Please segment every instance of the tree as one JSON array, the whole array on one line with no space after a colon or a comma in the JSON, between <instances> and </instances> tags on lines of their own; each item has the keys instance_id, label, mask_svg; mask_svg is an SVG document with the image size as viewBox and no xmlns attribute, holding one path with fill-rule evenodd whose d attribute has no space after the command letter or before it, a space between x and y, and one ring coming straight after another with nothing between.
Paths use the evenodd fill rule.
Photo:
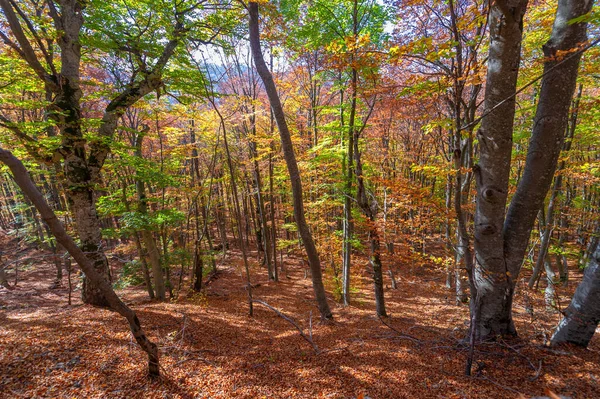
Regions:
<instances>
[{"instance_id":1,"label":"tree","mask_svg":"<svg viewBox=\"0 0 600 399\"><path fill-rule=\"evenodd\" d=\"M320 261L312 235L304 215L301 180L290 134L281 102L272 76L264 60L260 45L259 14L258 2L248 2L250 42L251 50L256 69L262 80L270 102L272 111L280 133L281 144L289 174L292 190L295 220L308 258L315 297L322 319L331 319L332 315L327 300L323 283Z\"/></svg>"},{"instance_id":2,"label":"tree","mask_svg":"<svg viewBox=\"0 0 600 399\"><path fill-rule=\"evenodd\" d=\"M593 336L600 321L600 246L598 246L585 269L583 281L578 286L569 307L564 311L564 317L557 327L554 334L551 339L551 345L557 345L563 343L570 343L581 346L587 347Z\"/></svg>"},{"instance_id":3,"label":"tree","mask_svg":"<svg viewBox=\"0 0 600 399\"><path fill-rule=\"evenodd\" d=\"M160 50L149 53L150 57L141 57L140 41L125 44L125 38L115 40L112 45L137 58L137 67L132 71L129 83L113 96L104 109L95 139L89 142L84 136L83 117L81 106L83 91L81 85L82 75L82 30L86 13L86 3L74 0L61 1L56 8L54 1L48 2L45 10L52 21L57 35L58 61L53 58L54 51L52 42L47 47L37 34L45 28L36 28L31 20L19 7L18 3L3 0L0 4L14 40L3 34L3 39L27 64L50 95L52 101L46 107L49 118L59 130L61 145L49 158L58 157L63 159L63 166L68 188L67 192L82 249L93 263L100 274L107 276L109 271L106 257L103 250L100 222L96 210L96 193L94 187L100 180L100 172L110 151L110 142L121 117L130 106L146 95L159 89L162 85L162 74L164 69L186 31L184 27L184 12L175 11L173 26L169 27L169 39ZM84 302L101 306L109 305L100 288L89 279L85 279L82 294ZM19 139L31 143L36 141L14 123L6 119L3 124L15 133ZM91 19L108 17L100 5L93 3ZM127 23L120 15L114 23L122 27ZM33 44L27 35L34 38ZM138 21L133 21L134 29Z\"/></svg>"},{"instance_id":4,"label":"tree","mask_svg":"<svg viewBox=\"0 0 600 399\"><path fill-rule=\"evenodd\" d=\"M590 12L592 1L582 0L560 0L551 36L543 48L545 57L542 85L524 170L516 191L505 214L509 184L516 89L516 82L519 66L523 19L527 1L512 3L497 1L491 6L490 23L490 50L485 95L485 107L481 127L478 133L480 145L480 159L474 170L477 188L477 206L475 216L475 265L473 279L476 292L472 307L472 333L480 339L491 338L497 335L512 335L516 333L512 317L512 304L514 291L535 219L552 181L567 127L570 104L575 88L582 46L586 40L587 23L573 20Z\"/></svg>"},{"instance_id":5,"label":"tree","mask_svg":"<svg viewBox=\"0 0 600 399\"><path fill-rule=\"evenodd\" d=\"M9 167L16 182L23 192L32 202L58 241L78 263L83 271L98 290L110 308L126 318L129 323L131 331L136 341L148 356L148 370L150 376L160 376L160 370L158 349L156 345L148 339L135 312L124 303L116 294L106 276L96 271L96 266L66 232L63 226L29 176L28 172L23 165L10 151L0 148L0 161Z\"/></svg>"}]
</instances>

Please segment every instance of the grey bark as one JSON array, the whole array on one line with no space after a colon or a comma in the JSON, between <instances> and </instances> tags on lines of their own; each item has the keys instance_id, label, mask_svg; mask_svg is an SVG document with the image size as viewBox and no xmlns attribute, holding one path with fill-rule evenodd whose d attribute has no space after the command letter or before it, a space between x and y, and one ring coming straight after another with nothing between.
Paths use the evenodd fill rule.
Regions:
<instances>
[{"instance_id":1,"label":"grey bark","mask_svg":"<svg viewBox=\"0 0 600 399\"><path fill-rule=\"evenodd\" d=\"M538 258L528 285L531 290L539 277L543 263L545 264L550 244L550 239L552 231L554 227L554 211L558 195L562 191L563 181L562 171L566 168L566 161L562 160L558 165L557 169L557 173L555 177L546 213L545 229L543 231ZM582 85L580 85L577 96L573 101L573 105L564 144L562 148L563 152L568 152L571 148L573 138L576 129L579 103L582 95ZM561 277L565 274L563 270ZM546 269L550 266L544 266Z\"/></svg>"},{"instance_id":2,"label":"grey bark","mask_svg":"<svg viewBox=\"0 0 600 399\"><path fill-rule=\"evenodd\" d=\"M292 188L294 213L295 220L307 255L310 268L314 293L322 319L332 319L332 314L328 304L322 279L322 274L319 256L311 233L304 215L304 209L301 180L290 134L285 117L284 111L272 76L264 60L260 45L259 14L258 4L254 2L248 2L249 18L250 45L253 58L257 71L263 81L280 134L281 144L289 174Z\"/></svg>"},{"instance_id":3,"label":"grey bark","mask_svg":"<svg viewBox=\"0 0 600 399\"><path fill-rule=\"evenodd\" d=\"M527 247L530 234L538 211L541 207L554 177L568 124L570 104L575 90L581 52L569 53L587 41L587 23L570 23L573 19L586 14L591 10L593 0L559 0L555 21L550 39L542 48L547 59L544 65L544 76L541 89L524 171L508 211L504 227L504 246L508 271L513 278L513 284L519 274ZM561 56L560 51L568 53Z\"/></svg>"},{"instance_id":4,"label":"grey bark","mask_svg":"<svg viewBox=\"0 0 600 399\"><path fill-rule=\"evenodd\" d=\"M600 247L598 247L592 256L588 265L585 270L583 280L578 286L571 302L569 306L564 313L564 318L559 324L551 340L551 345L557 345L563 343L570 343L581 346L587 347L593 336L600 320Z\"/></svg>"},{"instance_id":5,"label":"grey bark","mask_svg":"<svg viewBox=\"0 0 600 399\"><path fill-rule=\"evenodd\" d=\"M478 323L475 327L475 335L481 339L498 334L514 334L515 330L510 317L513 289L510 277L507 273L502 233L507 199L512 145L512 138L515 108L515 95L518 75L523 27L523 18L528 1L524 0L513 2L500 0L491 4L489 20L490 24L490 43L488 67L485 94L484 113L496 108L493 112L484 117L478 135L480 146L480 155L479 164L475 166L477 194L474 228L474 239L475 261L473 273L474 285L480 300Z\"/></svg>"},{"instance_id":6,"label":"grey bark","mask_svg":"<svg viewBox=\"0 0 600 399\"><path fill-rule=\"evenodd\" d=\"M516 334L512 316L512 304L515 284L521 268L535 219L551 184L567 126L570 102L574 92L581 52L569 53L563 61L556 58L559 51L571 51L586 41L586 23L569 23L569 21L588 12L592 4L592 0L560 0L551 36L543 48L545 56L544 75L525 167L517 189L505 217L511 156L516 82L519 64L522 33L522 18L528 1L512 2L499 1L492 4L490 18L491 42L485 98L485 109L490 111L483 119L479 137L481 156L476 168L477 192L477 205L475 219L475 249L476 253L475 282L477 294L481 299L476 333L480 339Z\"/></svg>"}]
</instances>

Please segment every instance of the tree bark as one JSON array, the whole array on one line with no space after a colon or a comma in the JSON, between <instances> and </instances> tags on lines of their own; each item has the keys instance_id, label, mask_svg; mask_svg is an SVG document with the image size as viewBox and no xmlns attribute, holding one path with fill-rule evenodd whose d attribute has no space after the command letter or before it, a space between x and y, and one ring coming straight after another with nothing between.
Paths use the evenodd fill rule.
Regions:
<instances>
[{"instance_id":1,"label":"tree bark","mask_svg":"<svg viewBox=\"0 0 600 399\"><path fill-rule=\"evenodd\" d=\"M591 258L589 263L585 270L583 280L578 286L571 302L571 303L564 313L564 318L559 324L551 340L551 345L557 345L561 343L570 343L581 346L587 347L594 334L600 319L600 247L598 247Z\"/></svg>"},{"instance_id":2,"label":"tree bark","mask_svg":"<svg viewBox=\"0 0 600 399\"><path fill-rule=\"evenodd\" d=\"M300 235L306 251L311 272L313 288L317 303L322 319L329 319L333 317L328 304L322 279L322 274L319 256L311 233L304 215L304 209L301 180L290 134L277 90L272 76L264 60L260 45L259 16L258 2L248 2L250 43L253 59L258 73L263 81L280 134L281 144L289 174L292 188L294 214Z\"/></svg>"},{"instance_id":3,"label":"tree bark","mask_svg":"<svg viewBox=\"0 0 600 399\"><path fill-rule=\"evenodd\" d=\"M510 314L513 291L511 277L507 272L504 251L503 226L507 199L512 146L512 139L515 109L515 96L519 67L524 15L528 1L524 0L509 3L505 0L499 0L491 4L490 13L490 44L485 96L484 113L490 112L483 118L480 130L477 133L480 145L480 155L479 164L475 166L477 194L474 227L474 239L475 261L473 273L474 284L481 306L475 332L477 338L484 339L498 334L503 335L516 333Z\"/></svg>"},{"instance_id":4,"label":"tree bark","mask_svg":"<svg viewBox=\"0 0 600 399\"><path fill-rule=\"evenodd\" d=\"M522 176L505 218L505 207L507 199L511 156L516 87L522 31L522 20L527 1L523 0L515 4L497 0L492 6L490 18L491 42L485 100L486 115L482 122L479 138L481 152L479 164L476 168L477 188L477 206L475 218L475 244L476 256L475 283L481 306L476 331L479 339L491 338L497 335L516 335L512 318L512 305L514 289L537 214L551 185L567 126L570 102L574 93L581 52L577 51L586 40L586 23L569 23L573 19L590 12L592 0L560 0L551 36L543 48L545 56L544 75L526 161Z\"/></svg>"}]
</instances>

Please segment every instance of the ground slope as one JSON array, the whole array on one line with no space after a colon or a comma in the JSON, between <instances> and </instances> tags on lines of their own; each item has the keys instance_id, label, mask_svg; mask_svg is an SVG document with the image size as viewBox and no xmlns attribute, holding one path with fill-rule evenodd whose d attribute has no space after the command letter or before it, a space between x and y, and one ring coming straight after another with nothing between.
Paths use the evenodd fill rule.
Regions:
<instances>
[{"instance_id":1,"label":"ground slope","mask_svg":"<svg viewBox=\"0 0 600 399\"><path fill-rule=\"evenodd\" d=\"M402 271L397 290L385 290L390 317L383 323L375 317L370 283L366 272L356 283L358 290L350 307L333 306L335 322L319 325L312 299L312 288L300 263L292 259L286 260L289 277L278 283L268 282L264 270L253 267L254 295L290 316L308 333L312 311L312 334L319 353L288 322L271 310L257 303L253 318L247 316L246 290L238 268L239 260L234 253L225 260L218 277L211 282L202 295L181 295L182 299L166 303L148 302L143 287L129 288L118 292L136 311L150 337L160 345L163 377L153 382L146 378L145 357L131 338L126 323L117 314L81 304L75 291L73 306L67 306L67 290L63 287L52 289L53 266L42 259L19 273L19 282L13 290L0 289L0 398L353 398L366 395L372 398L501 398L540 395L546 389L575 398L600 398L600 339L596 336L588 350L572 348L550 349L542 346L558 319L558 314L544 312L542 293L518 294L515 310L520 340L479 345L475 354L474 377L465 377L464 370L467 349L461 340L467 332L468 308L455 306L449 292L443 287L439 272L422 267ZM525 311L526 306L534 309L533 315ZM358 260L356 268L367 269Z\"/></svg>"}]
</instances>

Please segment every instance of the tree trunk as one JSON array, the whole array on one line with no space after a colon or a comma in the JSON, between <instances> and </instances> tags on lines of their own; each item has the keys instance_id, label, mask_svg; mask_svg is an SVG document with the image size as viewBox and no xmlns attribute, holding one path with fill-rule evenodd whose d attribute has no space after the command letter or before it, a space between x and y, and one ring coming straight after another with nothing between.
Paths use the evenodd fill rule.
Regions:
<instances>
[{"instance_id":1,"label":"tree trunk","mask_svg":"<svg viewBox=\"0 0 600 399\"><path fill-rule=\"evenodd\" d=\"M571 23L572 20L588 13L592 6L593 0L559 0L555 21L550 39L543 47L546 58L544 65L544 74L525 166L522 177L507 213L504 229L504 247L506 255L507 270L512 279L513 288L520 271L527 248L530 234L538 212L542 205L553 179L569 122L569 111L576 85L581 52L573 52L587 41L587 23Z\"/></svg>"},{"instance_id":2,"label":"tree trunk","mask_svg":"<svg viewBox=\"0 0 600 399\"><path fill-rule=\"evenodd\" d=\"M157 300L166 300L166 293L163 271L160 254L154 237L148 226L144 226L143 230L140 232L142 240L146 249L152 270L152 274L154 282L154 288ZM147 218L148 213L147 204L147 200L144 181L136 177L135 181L138 200L138 212ZM142 142L145 134L148 132L147 128L143 131L138 133L135 144L135 155L142 158Z\"/></svg>"},{"instance_id":3,"label":"tree trunk","mask_svg":"<svg viewBox=\"0 0 600 399\"><path fill-rule=\"evenodd\" d=\"M585 347L587 347L594 334L600 319L600 247L598 247L591 258L589 263L585 270L583 280L578 286L571 302L571 303L564 313L564 318L559 324L551 340L551 345L556 345L562 343L570 343Z\"/></svg>"},{"instance_id":4,"label":"tree trunk","mask_svg":"<svg viewBox=\"0 0 600 399\"><path fill-rule=\"evenodd\" d=\"M194 253L194 282L193 287L194 291L198 292L202 290L203 269L203 265L202 252L200 247L200 243L198 240Z\"/></svg>"},{"instance_id":5,"label":"tree trunk","mask_svg":"<svg viewBox=\"0 0 600 399\"><path fill-rule=\"evenodd\" d=\"M586 23L570 23L571 20L587 13L593 2L589 0L560 0L550 40L543 47L546 58L540 95L523 175L504 219L511 156L516 82L522 33L522 19L527 0L510 7L509 2L499 1L492 5L490 18L491 40L485 100L486 115L479 133L480 163L476 168L477 188L477 202L475 226L475 240L476 256L475 283L480 305L476 334L480 339L503 335L517 334L512 319L512 305L514 290L536 216L550 187L564 139L568 121L570 103L574 93L581 52L571 52L586 41Z\"/></svg>"},{"instance_id":6,"label":"tree trunk","mask_svg":"<svg viewBox=\"0 0 600 399\"><path fill-rule=\"evenodd\" d=\"M480 155L479 164L475 167L477 195L474 228L474 247L476 260L473 273L474 285L482 308L474 311L479 311L478 325L474 326L476 337L483 339L497 335L516 334L510 314L513 291L511 277L507 272L504 256L504 246L502 233L507 199L515 108L515 96L519 67L524 15L528 1L524 0L513 2L499 0L491 4L490 13L490 39L488 69L485 92L484 114L490 112L483 119L478 135L480 146Z\"/></svg>"},{"instance_id":7,"label":"tree trunk","mask_svg":"<svg viewBox=\"0 0 600 399\"><path fill-rule=\"evenodd\" d=\"M342 303L348 307L350 300L350 284L351 256L352 246L351 244L354 226L352 219L352 193L353 171L355 124L355 118L357 102L357 92L356 94L358 76L356 68L352 68L352 74L351 87L352 91L351 98L351 105L349 119L349 125L347 149L343 166L344 177L345 181L344 190L344 216L343 220L342 275Z\"/></svg>"},{"instance_id":8,"label":"tree trunk","mask_svg":"<svg viewBox=\"0 0 600 399\"><path fill-rule=\"evenodd\" d=\"M250 42L253 59L258 73L263 81L280 134L281 144L289 174L292 188L294 214L297 226L305 248L311 270L313 288L320 313L322 319L332 319L332 314L328 304L322 279L322 274L319 256L309 227L305 219L301 180L290 134L282 107L273 78L264 60L260 45L259 16L258 3L250 1L248 5L249 15L249 22Z\"/></svg>"}]
</instances>

